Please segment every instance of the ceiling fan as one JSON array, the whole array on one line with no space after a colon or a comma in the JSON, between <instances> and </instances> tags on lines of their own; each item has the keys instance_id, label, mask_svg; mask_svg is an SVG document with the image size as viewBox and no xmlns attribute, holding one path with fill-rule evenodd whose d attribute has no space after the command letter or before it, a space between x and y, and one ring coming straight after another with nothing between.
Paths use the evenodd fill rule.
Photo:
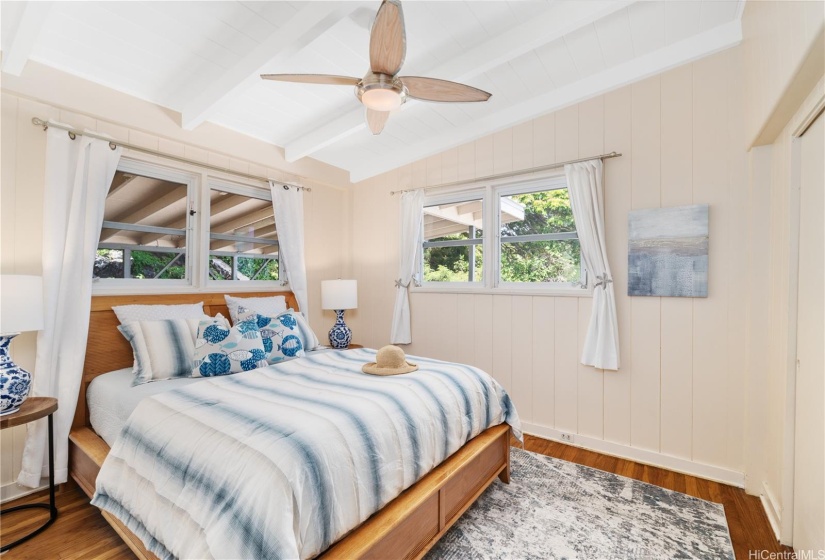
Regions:
<instances>
[{"instance_id":1,"label":"ceiling fan","mask_svg":"<svg viewBox=\"0 0 825 560\"><path fill-rule=\"evenodd\" d=\"M381 134L391 111L401 106L408 97L425 101L446 102L483 102L492 97L490 93L464 84L433 78L397 75L405 59L406 43L404 20L400 0L383 0L371 29L369 55L371 68L363 78L315 74L262 74L262 79L291 82L347 86L355 86L356 97L366 108L366 121L373 134Z\"/></svg>"}]
</instances>

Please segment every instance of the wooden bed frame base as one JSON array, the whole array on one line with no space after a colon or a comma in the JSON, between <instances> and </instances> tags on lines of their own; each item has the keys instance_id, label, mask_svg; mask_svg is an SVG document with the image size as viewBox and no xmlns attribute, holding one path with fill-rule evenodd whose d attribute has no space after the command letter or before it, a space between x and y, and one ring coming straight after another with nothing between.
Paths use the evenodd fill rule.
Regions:
<instances>
[{"instance_id":1,"label":"wooden bed frame base","mask_svg":"<svg viewBox=\"0 0 825 560\"><path fill-rule=\"evenodd\" d=\"M421 558L497 477L508 484L510 476L510 427L503 424L488 429L466 444L449 458L319 556L325 560L344 559ZM101 296L93 298L89 337L84 373L75 421L69 439L69 473L88 496L93 496L97 476L110 448L89 426L86 404L86 387L98 375L131 365L131 349L116 328L118 324L111 307L128 303L151 304L193 303L203 300L206 313L226 312L222 294L200 294L149 296ZM118 520L106 512L102 512L104 517L140 560L157 560L156 556L145 548L141 540ZM286 292L288 304L297 309L293 293ZM271 293L234 294L243 297L278 295Z\"/></svg>"},{"instance_id":2,"label":"wooden bed frame base","mask_svg":"<svg viewBox=\"0 0 825 560\"><path fill-rule=\"evenodd\" d=\"M355 559L420 558L430 549L497 477L509 484L510 432L509 426L503 424L487 430L469 442L453 455L321 555L324 560L341 559ZM110 447L87 426L71 431L69 452L72 477L90 498L94 493L96 477ZM154 560L158 557L146 549L140 539L118 520L104 511L103 515L140 560Z\"/></svg>"}]
</instances>

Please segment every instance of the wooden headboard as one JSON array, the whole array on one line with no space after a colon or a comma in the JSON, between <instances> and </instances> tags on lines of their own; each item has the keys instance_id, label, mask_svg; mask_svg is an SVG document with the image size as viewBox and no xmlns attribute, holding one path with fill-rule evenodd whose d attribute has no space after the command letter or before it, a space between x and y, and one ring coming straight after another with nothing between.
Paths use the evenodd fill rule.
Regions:
<instances>
[{"instance_id":1,"label":"wooden headboard","mask_svg":"<svg viewBox=\"0 0 825 560\"><path fill-rule=\"evenodd\" d=\"M89 425L86 392L88 385L97 375L132 366L133 358L131 345L118 330L119 322L111 307L134 304L151 305L163 304L171 305L203 302L205 314L212 316L220 313L229 319L229 315L224 296L225 292L218 293L201 293L110 296L92 296L89 330L83 373L77 407L72 427L76 428ZM286 299L287 308L298 310L297 300L292 292L281 291L279 292L256 292L228 293L237 297L265 297L283 295Z\"/></svg>"}]
</instances>

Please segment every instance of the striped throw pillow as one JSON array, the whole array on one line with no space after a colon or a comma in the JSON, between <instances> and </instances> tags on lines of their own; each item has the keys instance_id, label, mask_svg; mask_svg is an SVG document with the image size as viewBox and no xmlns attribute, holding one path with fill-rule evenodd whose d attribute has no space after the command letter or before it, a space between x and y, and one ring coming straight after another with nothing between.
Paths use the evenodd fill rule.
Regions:
<instances>
[{"instance_id":1,"label":"striped throw pillow","mask_svg":"<svg viewBox=\"0 0 825 560\"><path fill-rule=\"evenodd\" d=\"M120 325L118 328L132 346L135 358L135 375L133 386L149 382L184 377L191 377L197 330L200 319L170 319L154 321L136 321Z\"/></svg>"}]
</instances>

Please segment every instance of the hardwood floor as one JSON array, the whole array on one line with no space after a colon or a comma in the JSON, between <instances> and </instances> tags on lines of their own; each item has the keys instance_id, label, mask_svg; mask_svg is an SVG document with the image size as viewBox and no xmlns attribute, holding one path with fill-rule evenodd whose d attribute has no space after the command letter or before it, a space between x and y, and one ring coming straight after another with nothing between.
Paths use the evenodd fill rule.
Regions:
<instances>
[{"instance_id":1,"label":"hardwood floor","mask_svg":"<svg viewBox=\"0 0 825 560\"><path fill-rule=\"evenodd\" d=\"M746 495L741 489L710 481L593 452L527 435L524 446L528 450L636 479L724 505L737 560L749 560L748 552L764 550L772 552L791 551L777 542L758 498ZM4 554L2 560L85 559L103 560L135 558L131 552L74 483L69 483L58 493L57 504L60 514L53 526L37 537ZM7 543L26 533L49 514L45 511L30 510L3 516L0 526L0 542ZM4 507L39 501L48 502L48 495L42 494L5 504Z\"/></svg>"}]
</instances>

